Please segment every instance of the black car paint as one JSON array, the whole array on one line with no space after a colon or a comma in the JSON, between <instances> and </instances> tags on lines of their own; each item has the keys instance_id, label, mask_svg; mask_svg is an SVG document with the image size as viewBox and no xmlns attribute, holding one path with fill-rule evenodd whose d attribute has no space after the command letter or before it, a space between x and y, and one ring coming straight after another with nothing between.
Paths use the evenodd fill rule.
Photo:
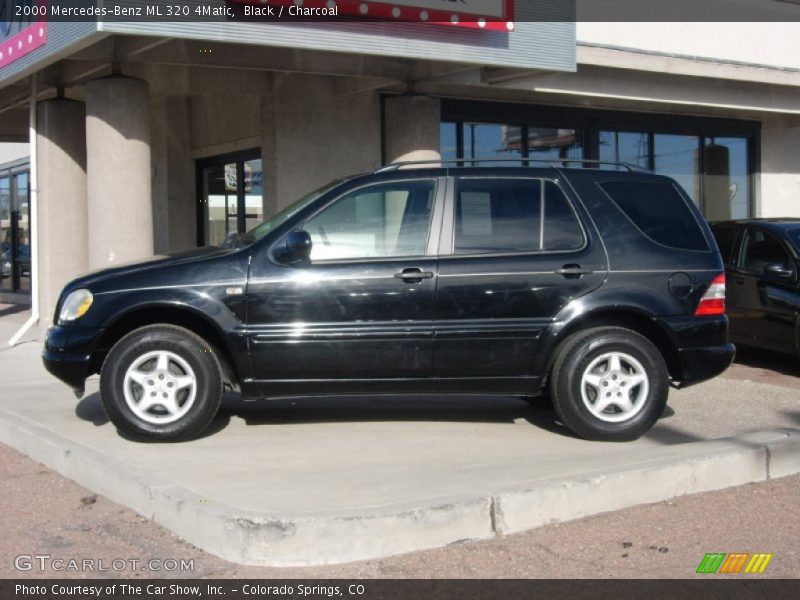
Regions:
<instances>
[{"instance_id":1,"label":"black car paint","mask_svg":"<svg viewBox=\"0 0 800 600\"><path fill-rule=\"evenodd\" d=\"M169 321L179 314L213 332L221 356L229 361L228 380L248 398L327 393L422 392L460 392L537 393L546 377L558 343L575 330L596 324L627 324L651 338L666 355L674 383L686 386L716 375L731 363L734 348L727 341L727 321L724 316L694 317L693 312L712 279L724 269L710 231L696 207L688 203L709 245L708 252L686 251L666 247L647 238L600 189L597 183L621 177L665 181L657 175L607 172L593 169L442 168L379 172L343 181L257 242L240 248L207 248L95 273L73 280L62 292L61 301L74 289L90 288L95 302L78 324L58 324L48 332L44 355L46 368L79 392L126 324L144 314L158 322L160 313ZM319 208L358 186L400 179L437 179L437 191L425 255L406 259L323 261L313 264L284 264L279 260L287 234ZM582 224L586 243L579 250L506 255L452 255L454 177L532 177L555 181L567 195ZM691 283L678 295L669 282L676 272ZM430 277L398 279L398 274L411 270Z\"/></svg>"},{"instance_id":2,"label":"black car paint","mask_svg":"<svg viewBox=\"0 0 800 600\"><path fill-rule=\"evenodd\" d=\"M800 219L753 219L719 222L711 226L715 232L722 228L733 229L737 232L730 256L724 257L727 278L726 303L730 324L730 338L736 343L800 356L800 251L789 233L800 230ZM777 239L793 264L787 265L794 273L787 279L751 272L739 263L747 230L758 231L770 234Z\"/></svg>"}]
</instances>

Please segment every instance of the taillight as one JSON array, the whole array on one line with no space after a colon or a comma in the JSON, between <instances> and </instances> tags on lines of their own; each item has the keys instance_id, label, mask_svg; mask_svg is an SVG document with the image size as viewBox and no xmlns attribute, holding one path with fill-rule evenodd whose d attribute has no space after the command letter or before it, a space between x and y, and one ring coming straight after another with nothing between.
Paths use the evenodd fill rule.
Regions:
<instances>
[{"instance_id":1,"label":"taillight","mask_svg":"<svg viewBox=\"0 0 800 600\"><path fill-rule=\"evenodd\" d=\"M708 289L703 296L700 301L695 312L695 316L714 315L723 315L725 312L725 288L726 282L724 273L716 276L712 281Z\"/></svg>"}]
</instances>

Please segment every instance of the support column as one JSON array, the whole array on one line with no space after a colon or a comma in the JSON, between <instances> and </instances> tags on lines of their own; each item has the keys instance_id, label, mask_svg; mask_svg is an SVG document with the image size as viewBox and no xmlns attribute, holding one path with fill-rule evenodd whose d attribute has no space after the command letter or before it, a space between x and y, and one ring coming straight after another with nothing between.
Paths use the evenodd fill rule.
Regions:
<instances>
[{"instance_id":1,"label":"support column","mask_svg":"<svg viewBox=\"0 0 800 600\"><path fill-rule=\"evenodd\" d=\"M402 161L429 160L436 161L440 160L440 131L441 107L439 98L420 95L403 95L385 98L385 155L387 163Z\"/></svg>"},{"instance_id":2,"label":"support column","mask_svg":"<svg viewBox=\"0 0 800 600\"><path fill-rule=\"evenodd\" d=\"M88 184L89 264L91 268L100 268L152 256L154 251L153 214L151 183L150 123L149 114L149 87L146 81L122 76L113 76L91 81L86 85L86 139Z\"/></svg>"},{"instance_id":3,"label":"support column","mask_svg":"<svg viewBox=\"0 0 800 600\"><path fill-rule=\"evenodd\" d=\"M38 214L36 234L38 238L38 282L40 302L39 331L40 335L51 325L58 296L65 284L88 270L87 219L85 105L81 102L64 99L53 99L37 103L37 126Z\"/></svg>"}]
</instances>

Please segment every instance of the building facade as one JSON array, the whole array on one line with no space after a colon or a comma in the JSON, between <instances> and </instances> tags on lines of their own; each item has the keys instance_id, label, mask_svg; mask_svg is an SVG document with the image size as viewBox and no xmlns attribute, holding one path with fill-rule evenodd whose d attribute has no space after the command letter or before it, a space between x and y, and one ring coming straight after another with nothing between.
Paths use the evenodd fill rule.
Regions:
<instances>
[{"instance_id":1,"label":"building facade","mask_svg":"<svg viewBox=\"0 0 800 600\"><path fill-rule=\"evenodd\" d=\"M49 326L58 292L65 282L82 272L192 246L219 243L333 179L399 160L452 158L593 159L628 162L676 177L710 220L754 216L800 215L800 35L800 27L789 18L782 23L630 23L574 22L576 3L570 0L515 2L515 28L449 27L433 23L343 22L332 23L216 22L68 22L30 23L9 34L32 38L30 51L9 63L0 56L0 140L26 142L32 126L35 163L35 239L40 330ZM793 16L800 6L764 0ZM722 7L740 0L708 0Z\"/></svg>"}]
</instances>

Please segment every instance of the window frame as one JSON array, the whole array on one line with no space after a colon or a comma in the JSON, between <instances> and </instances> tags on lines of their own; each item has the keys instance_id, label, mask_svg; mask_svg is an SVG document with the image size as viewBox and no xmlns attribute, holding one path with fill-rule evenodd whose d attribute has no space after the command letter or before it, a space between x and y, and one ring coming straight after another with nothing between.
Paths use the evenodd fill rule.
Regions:
<instances>
[{"instance_id":1,"label":"window frame","mask_svg":"<svg viewBox=\"0 0 800 600\"><path fill-rule=\"evenodd\" d=\"M745 268L745 256L748 243L748 239L751 233L756 232L760 233L766 237L770 237L774 239L786 254L789 259L787 265L791 267L793 272L791 283L797 282L798 276L798 271L794 259L794 255L785 242L778 234L761 228L747 225L740 237L738 253L734 266L738 274L754 277L759 279L764 277L764 273Z\"/></svg>"},{"instance_id":2,"label":"window frame","mask_svg":"<svg viewBox=\"0 0 800 600\"><path fill-rule=\"evenodd\" d=\"M362 190L372 187L380 187L393 184L427 182L433 183L432 201L424 252L423 254L365 257L320 259L309 261L309 265L354 264L380 262L394 262L400 260L420 258L430 258L435 256L435 247L437 243L439 230L441 226L441 197L446 187L443 183L441 176L398 178L366 182L360 185L347 189L324 203L295 223L270 249L270 255L276 247L281 244L287 234L292 231L305 230L305 226L308 221L324 211L337 202Z\"/></svg>"},{"instance_id":3,"label":"window frame","mask_svg":"<svg viewBox=\"0 0 800 600\"><path fill-rule=\"evenodd\" d=\"M481 258L523 256L540 256L575 254L585 251L589 244L589 237L584 223L575 207L573 200L556 178L544 176L506 175L454 175L449 178L447 200L445 208L445 221L443 228L439 255L443 257L468 258ZM458 181L464 179L491 180L534 180L539 182L541 187L540 204L541 215L540 222L540 250L520 252L455 253L456 216ZM574 249L562 250L549 250L543 249L546 212L544 210L546 182L552 182L562 194L577 222L581 231L583 242L581 246Z\"/></svg>"}]
</instances>

